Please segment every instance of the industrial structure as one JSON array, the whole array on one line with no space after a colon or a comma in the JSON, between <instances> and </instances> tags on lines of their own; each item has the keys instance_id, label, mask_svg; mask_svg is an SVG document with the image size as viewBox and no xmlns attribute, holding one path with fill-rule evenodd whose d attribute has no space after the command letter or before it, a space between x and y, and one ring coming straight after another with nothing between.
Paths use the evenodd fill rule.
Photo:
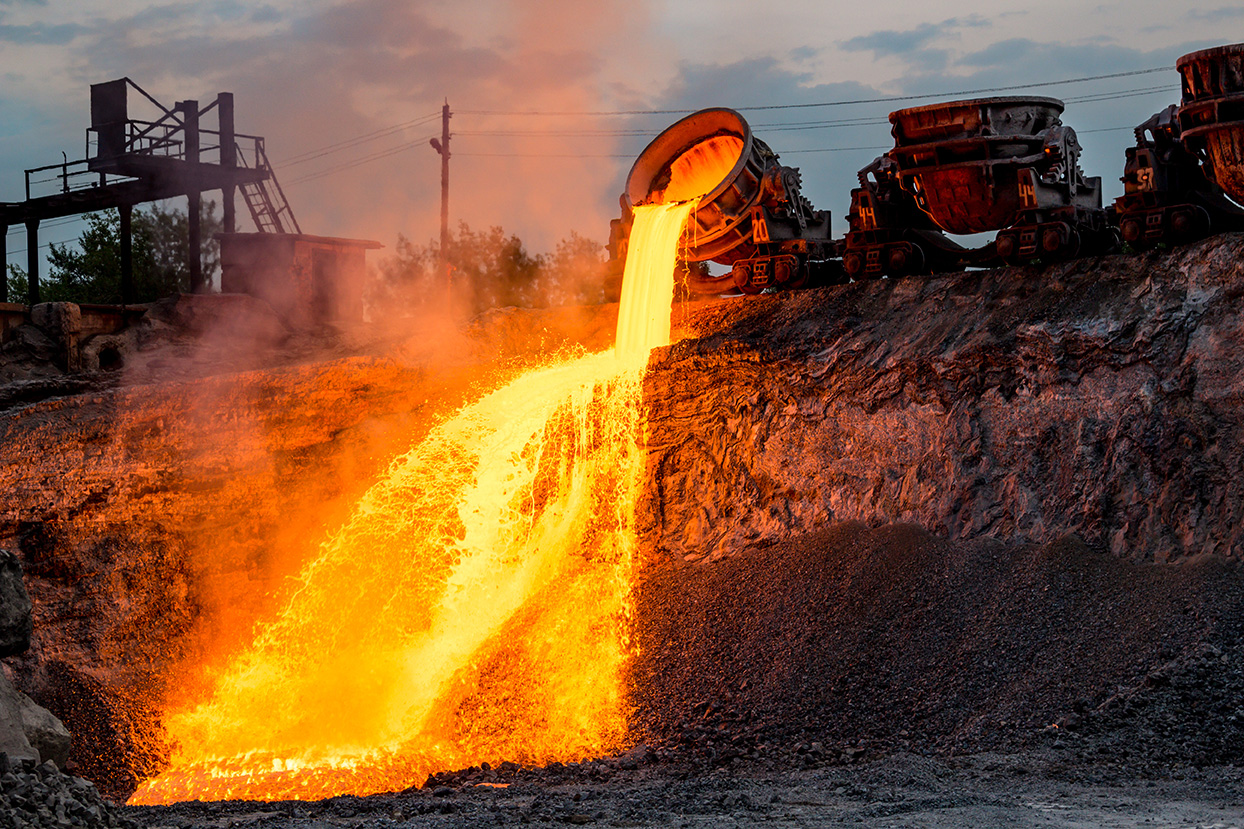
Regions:
<instances>
[{"instance_id":1,"label":"industrial structure","mask_svg":"<svg viewBox=\"0 0 1244 829\"><path fill-rule=\"evenodd\" d=\"M726 274L689 273L689 288L700 293L757 293L765 289L1040 261L1047 262L1111 252L1125 242L1134 249L1189 242L1214 233L1244 229L1244 43L1190 53L1176 63L1182 78L1182 101L1136 127L1136 146L1128 150L1122 179L1126 191L1108 207L1102 204L1101 178L1085 176L1079 165L1080 146L1074 130L1060 121L1064 103L1047 97L998 97L955 101L900 110L889 114L895 147L859 171L859 187L852 190L847 235L838 241L829 237L829 212L816 210L799 192L799 171L783 166L738 113L727 109L702 110L673 124L650 143L633 164L621 199L622 216L611 224L610 252L615 264L624 260L634 207L701 196L682 237L685 260L729 265ZM701 187L685 187L697 159L712 157L720 173ZM993 240L977 248L963 246L952 235L995 233ZM720 149L734 148L724 161Z\"/></svg>"},{"instance_id":2,"label":"industrial structure","mask_svg":"<svg viewBox=\"0 0 1244 829\"><path fill-rule=\"evenodd\" d=\"M300 228L275 177L261 137L235 132L233 94L221 93L203 108L197 100L183 100L168 108L127 77L90 86L91 125L86 132L86 154L82 159L25 170L26 200L15 203L0 203L0 260L4 259L7 228L20 224L26 227L30 305L39 303L39 223L50 219L114 208L120 213L122 303L132 302L131 215L135 204L182 196L188 198L189 248L188 269L192 291L201 291L205 285L200 254L200 206L202 192L221 190L225 232L236 231L234 193L240 189L256 227L263 233L300 233ZM130 107L132 92L155 109L151 121L132 117ZM7 285L0 279L0 302L7 301ZM203 121L214 115L215 129L205 128Z\"/></svg>"},{"instance_id":3,"label":"industrial structure","mask_svg":"<svg viewBox=\"0 0 1244 829\"><path fill-rule=\"evenodd\" d=\"M85 157L25 170L25 201L0 203L0 261L7 261L7 233L10 227L25 226L27 239L27 304L9 303L7 279L0 279L0 343L8 342L22 325L34 325L57 344L56 362L67 372L120 368L135 343L126 332L145 316L148 306L135 304L132 220L134 205L177 197L187 197L189 287L191 294L203 294L210 288L202 264L201 200L204 192L221 192L224 232L214 235L220 244L222 292L245 294L264 300L287 328L306 330L330 324L352 325L362 322L366 250L382 247L379 242L304 234L276 178L262 137L235 131L233 94L221 92L205 107L190 99L166 107L127 77L90 86L91 125L86 131ZM41 302L39 228L46 220L112 209L119 211L120 305ZM256 232L239 232L234 200L239 190ZM184 301L220 305L211 299L191 297Z\"/></svg>"}]
</instances>

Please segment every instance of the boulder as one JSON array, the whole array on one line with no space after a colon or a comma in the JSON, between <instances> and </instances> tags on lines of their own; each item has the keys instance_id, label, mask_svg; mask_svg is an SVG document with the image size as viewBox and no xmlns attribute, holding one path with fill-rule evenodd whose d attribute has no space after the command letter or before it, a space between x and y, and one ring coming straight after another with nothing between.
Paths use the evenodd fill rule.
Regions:
<instances>
[{"instance_id":1,"label":"boulder","mask_svg":"<svg viewBox=\"0 0 1244 829\"><path fill-rule=\"evenodd\" d=\"M41 762L52 761L63 768L68 759L71 742L70 734L57 718L14 687L5 672L0 669L0 751L14 758L34 758ZM32 605L24 586L20 562L12 552L0 549L0 657L23 653L29 647L32 630Z\"/></svg>"},{"instance_id":2,"label":"boulder","mask_svg":"<svg viewBox=\"0 0 1244 829\"><path fill-rule=\"evenodd\" d=\"M66 767L72 743L71 735L60 720L47 710L38 705L29 697L16 690L20 712L21 725L25 736L30 745L38 755L40 762L54 761L61 770Z\"/></svg>"},{"instance_id":3,"label":"boulder","mask_svg":"<svg viewBox=\"0 0 1244 829\"><path fill-rule=\"evenodd\" d=\"M4 671L0 669L0 751L12 758L39 760L39 753L34 749L26 735L23 720L23 709L28 698L15 689Z\"/></svg>"},{"instance_id":4,"label":"boulder","mask_svg":"<svg viewBox=\"0 0 1244 829\"><path fill-rule=\"evenodd\" d=\"M15 554L7 550L0 549L0 658L24 652L28 649L32 632L31 603L23 582L20 564Z\"/></svg>"}]
</instances>

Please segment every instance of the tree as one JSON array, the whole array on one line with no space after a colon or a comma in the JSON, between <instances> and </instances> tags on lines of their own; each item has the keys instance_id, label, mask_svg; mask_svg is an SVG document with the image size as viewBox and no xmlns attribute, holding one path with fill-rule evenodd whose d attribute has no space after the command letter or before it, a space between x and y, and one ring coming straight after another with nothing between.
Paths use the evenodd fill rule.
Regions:
<instances>
[{"instance_id":1,"label":"tree","mask_svg":"<svg viewBox=\"0 0 1244 829\"><path fill-rule=\"evenodd\" d=\"M85 215L87 226L75 243L51 245L48 257L49 273L39 284L42 301L64 301L82 303L118 303L122 302L120 214L116 209ZM133 302L147 302L191 288L187 253L189 245L189 225L187 212L175 209L166 209L158 205L133 212L131 227L133 279ZM203 269L208 285L219 268L219 245L212 236L221 230L221 224L215 215L215 202L208 200L203 203L200 219L201 224ZM22 269L9 266L9 295L12 302L27 301L27 275Z\"/></svg>"},{"instance_id":2,"label":"tree","mask_svg":"<svg viewBox=\"0 0 1244 829\"><path fill-rule=\"evenodd\" d=\"M553 254L546 257L542 285L546 305L563 305L596 304L617 300L607 277L607 260L604 246L571 231L570 235L559 242Z\"/></svg>"},{"instance_id":3,"label":"tree","mask_svg":"<svg viewBox=\"0 0 1244 829\"><path fill-rule=\"evenodd\" d=\"M457 235L449 238L448 260L452 267L450 282L459 296L465 298L472 310L478 312L491 308L511 306L529 307L536 304L536 283L541 265L540 258L531 256L516 235L508 235L497 225L484 232L473 232L464 221L459 226Z\"/></svg>"},{"instance_id":4,"label":"tree","mask_svg":"<svg viewBox=\"0 0 1244 829\"><path fill-rule=\"evenodd\" d=\"M617 299L608 293L604 247L573 232L559 243L553 254L530 254L519 238L494 225L486 231L474 231L464 222L460 222L456 234L451 234L447 251L451 274L447 286L445 276L439 272L440 252L437 240L419 246L400 234L392 257L380 267L380 279L368 301L374 306L400 303L414 310L423 307L442 308L451 285L455 303L472 316L490 308L509 306L530 307L598 303Z\"/></svg>"},{"instance_id":5,"label":"tree","mask_svg":"<svg viewBox=\"0 0 1244 829\"><path fill-rule=\"evenodd\" d=\"M27 273L17 265L8 265L6 271L8 303L28 304L28 282Z\"/></svg>"}]
</instances>

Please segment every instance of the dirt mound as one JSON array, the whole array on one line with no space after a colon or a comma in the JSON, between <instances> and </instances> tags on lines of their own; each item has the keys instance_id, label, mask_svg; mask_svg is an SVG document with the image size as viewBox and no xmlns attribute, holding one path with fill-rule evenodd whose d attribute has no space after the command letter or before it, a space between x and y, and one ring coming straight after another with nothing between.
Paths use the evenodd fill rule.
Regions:
<instances>
[{"instance_id":1,"label":"dirt mound","mask_svg":"<svg viewBox=\"0 0 1244 829\"><path fill-rule=\"evenodd\" d=\"M991 540L949 543L911 525L866 526L843 522L823 531L709 564L653 565L641 576L637 597L639 656L634 667L634 701L642 735L657 744L676 745L710 764L784 751L816 761L835 762L891 750L973 751L1048 743L1090 759L1202 764L1244 761L1244 674L1239 632L1244 614L1244 570L1215 560L1164 566L1129 562L1090 549L1072 536L1044 545L1006 544Z\"/></svg>"}]
</instances>

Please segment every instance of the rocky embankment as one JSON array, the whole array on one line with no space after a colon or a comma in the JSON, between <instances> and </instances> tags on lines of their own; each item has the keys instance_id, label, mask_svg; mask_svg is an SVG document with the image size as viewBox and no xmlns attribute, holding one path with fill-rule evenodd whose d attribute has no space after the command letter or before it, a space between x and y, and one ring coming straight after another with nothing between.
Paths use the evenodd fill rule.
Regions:
<instances>
[{"instance_id":1,"label":"rocky embankment","mask_svg":"<svg viewBox=\"0 0 1244 829\"><path fill-rule=\"evenodd\" d=\"M637 730L666 761L696 770L853 764L884 753L1041 747L1094 763L1102 750L1155 763L1209 765L1244 761L1241 561L1244 557L1244 377L1237 343L1244 341L1244 237L1224 236L1175 251L918 279L886 280L772 296L680 305L674 311L686 338L654 355L647 378L649 481L639 518L646 563L636 589L639 653L632 676ZM65 722L76 737L70 762L116 798L161 763L155 703L198 690L204 678L188 668L207 666L249 634L253 620L275 605L299 565L387 463L445 411L550 346L607 346L616 309L538 314L498 311L469 332L413 331L399 348L372 352L347 342L274 341L267 364L245 348L234 366L185 341L136 338L125 371L85 376L28 371L0 394L0 543L22 559L33 601L32 649L9 659L14 683Z\"/></svg>"},{"instance_id":2,"label":"rocky embankment","mask_svg":"<svg viewBox=\"0 0 1244 829\"><path fill-rule=\"evenodd\" d=\"M123 829L134 825L101 797L95 786L88 781L61 772L68 762L71 738L61 722L12 685L5 670L0 666L0 825L14 829L43 829L47 827L83 827L89 829ZM28 650L32 630L31 603L24 584L20 565L14 553L0 548L0 657L10 657Z\"/></svg>"},{"instance_id":3,"label":"rocky embankment","mask_svg":"<svg viewBox=\"0 0 1244 829\"><path fill-rule=\"evenodd\" d=\"M1160 769L1244 764L1244 567L1213 559L1164 565L1123 560L1067 536L1047 544L1004 543L990 538L948 543L911 524L874 527L848 522L712 562L668 562L647 567L637 583L638 649L632 676L637 732L651 744L666 746L704 770L756 760L794 768L849 764L905 751L936 754L1053 749L1067 762L1149 773Z\"/></svg>"},{"instance_id":4,"label":"rocky embankment","mask_svg":"<svg viewBox=\"0 0 1244 829\"><path fill-rule=\"evenodd\" d=\"M934 277L856 283L689 310L683 324L692 335L653 357L645 384L651 489L641 522L648 541L675 559L718 558L845 520L915 523L949 540L988 537L1049 542L1069 533L1118 557L1163 563L1205 555L1244 560L1244 304L1244 236L1225 235L1173 251L1080 260L1044 269L1019 267Z\"/></svg>"},{"instance_id":5,"label":"rocky embankment","mask_svg":"<svg viewBox=\"0 0 1244 829\"><path fill-rule=\"evenodd\" d=\"M949 752L1055 747L1070 762L1122 764L1135 768L1237 764L1244 760L1244 459L1244 236L1224 236L1176 251L916 279L871 282L680 310L689 336L653 358L646 381L650 482L640 521L651 557L637 584L638 646L632 685L640 733L711 768L777 754L796 766L845 763L902 750Z\"/></svg>"}]
</instances>

